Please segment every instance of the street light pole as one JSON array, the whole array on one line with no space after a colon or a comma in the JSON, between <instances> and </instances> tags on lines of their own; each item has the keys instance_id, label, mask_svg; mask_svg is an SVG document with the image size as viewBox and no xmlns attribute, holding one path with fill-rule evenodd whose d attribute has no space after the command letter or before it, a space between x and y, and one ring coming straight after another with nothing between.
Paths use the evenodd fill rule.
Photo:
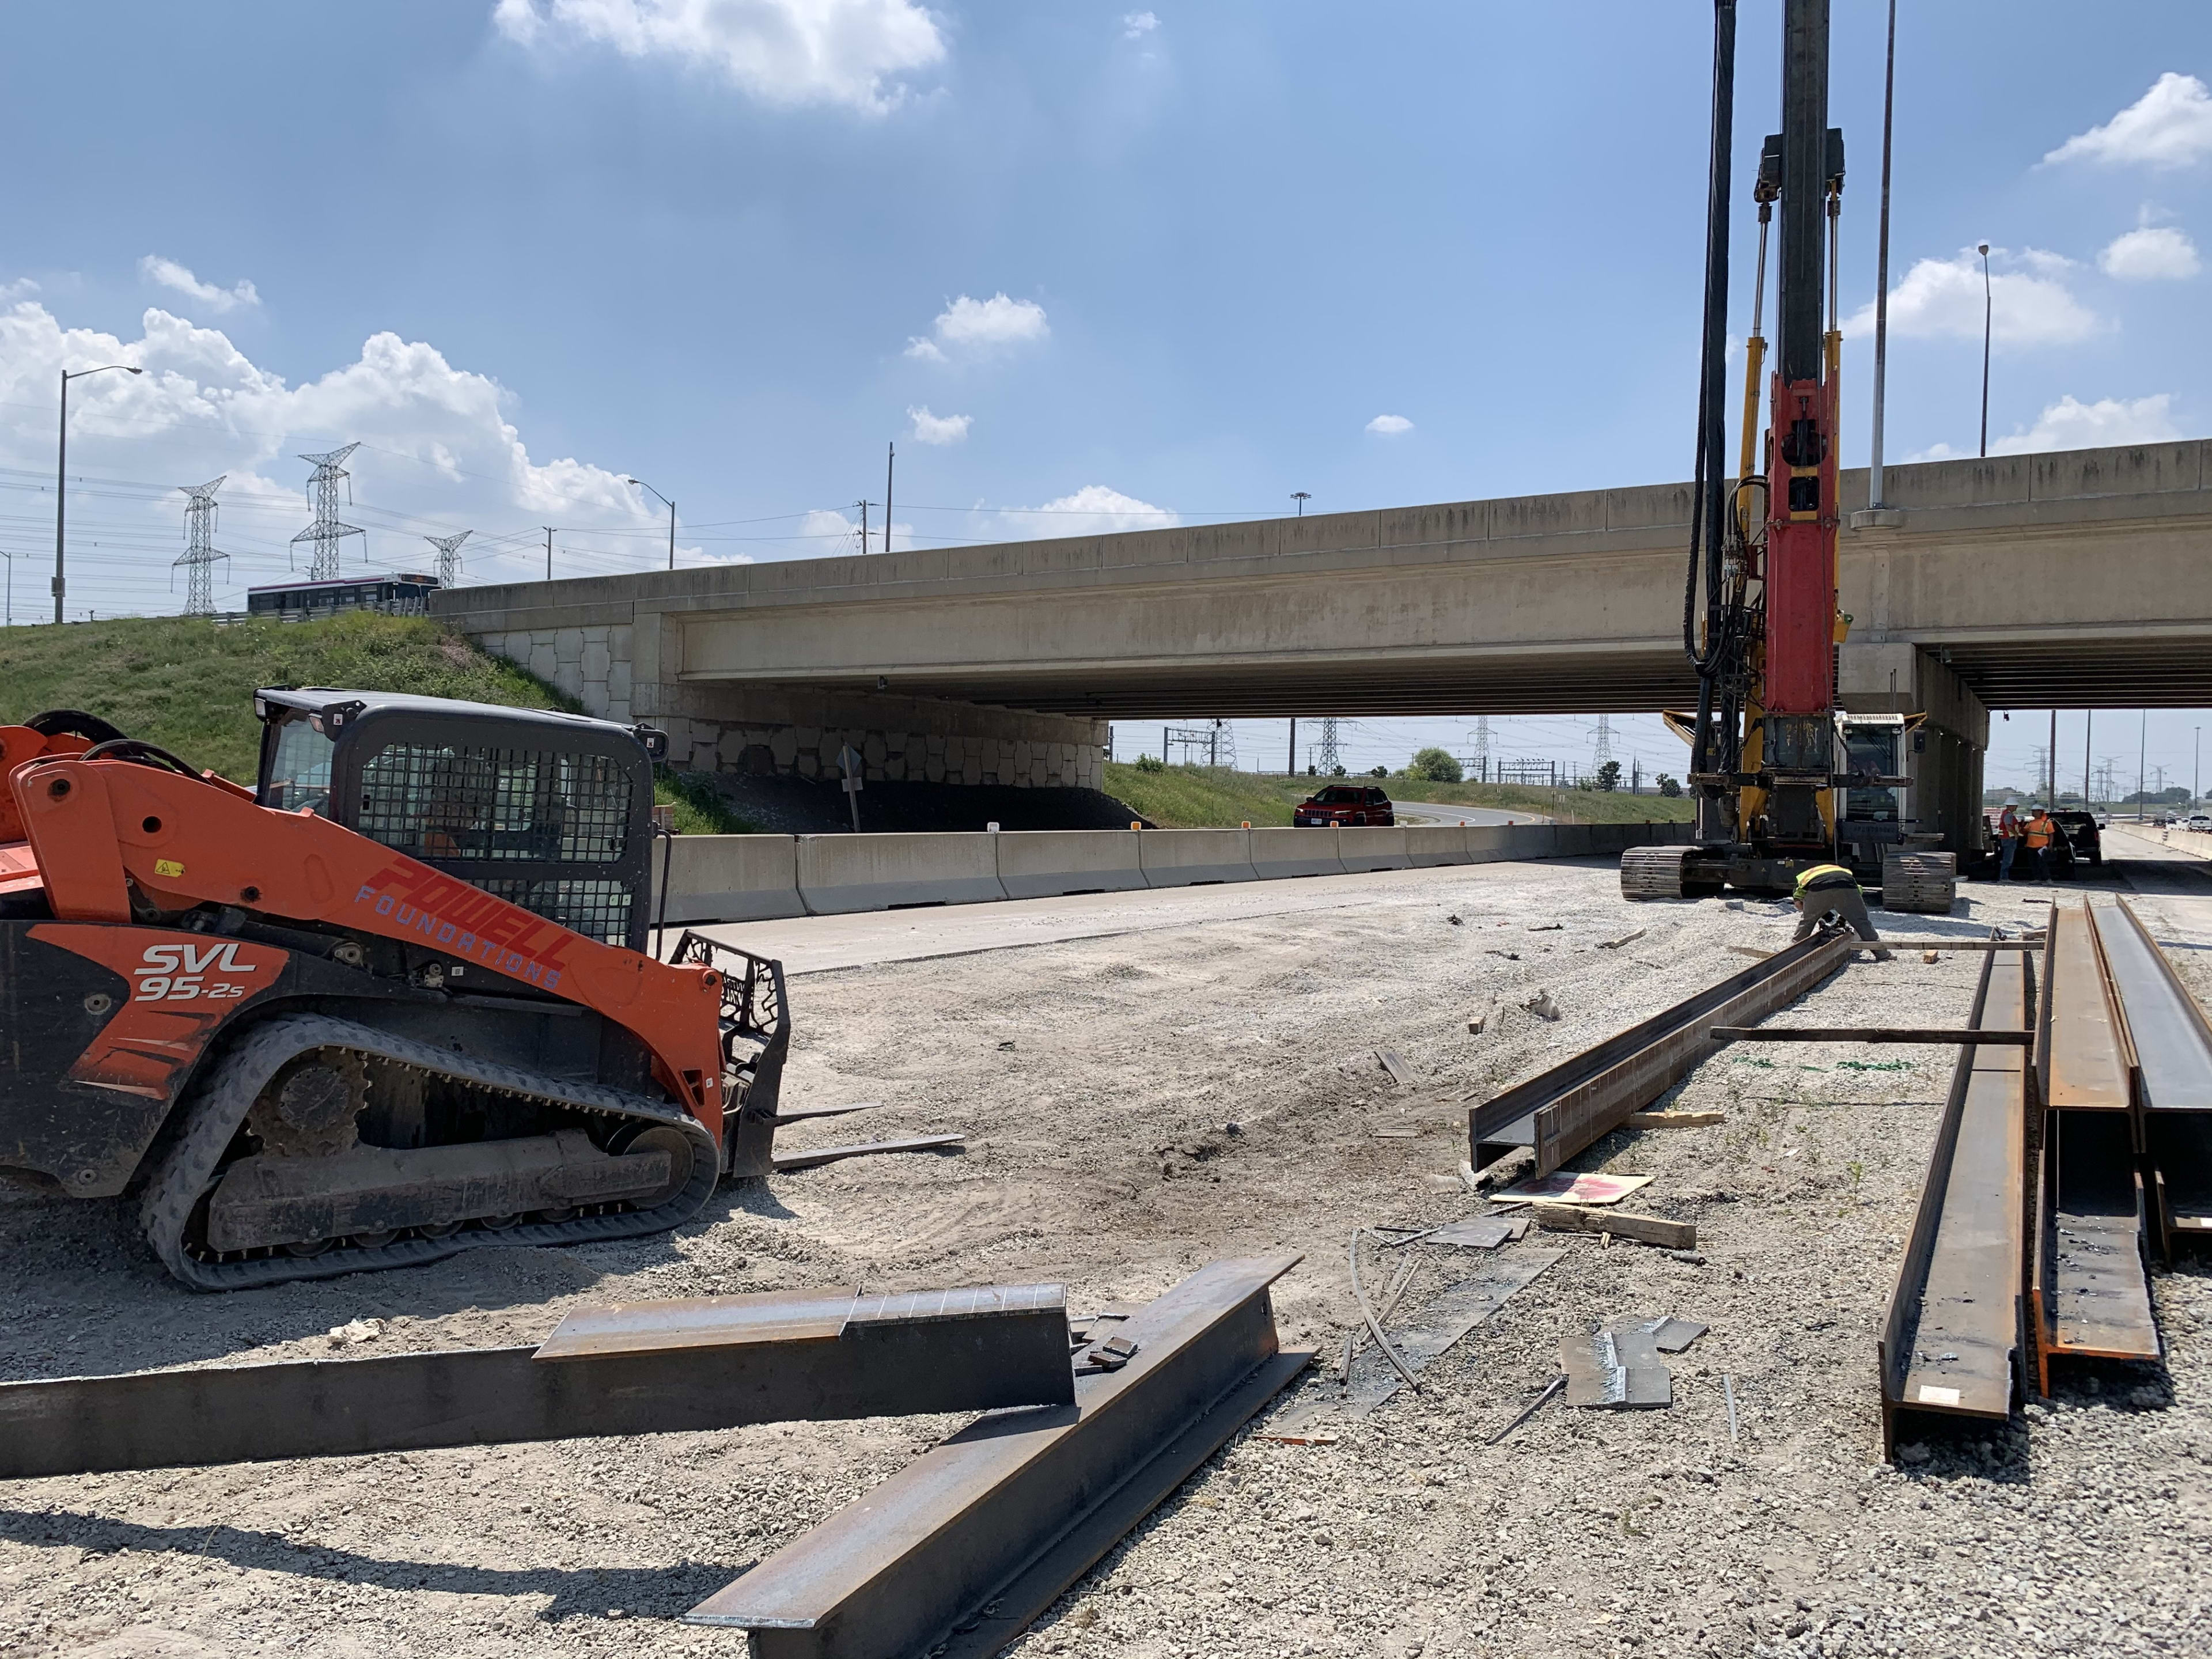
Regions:
<instances>
[{"instance_id":1,"label":"street light pole","mask_svg":"<svg viewBox=\"0 0 2212 1659\"><path fill-rule=\"evenodd\" d=\"M1985 242L1978 246L1984 267L1985 304L1984 356L1982 391L1980 456L1986 459L1991 334L1993 318L1993 311L1989 262L1990 246Z\"/></svg>"},{"instance_id":2,"label":"street light pole","mask_svg":"<svg viewBox=\"0 0 2212 1659\"><path fill-rule=\"evenodd\" d=\"M2141 822L2144 819L2145 792L2148 769L2145 763L2147 756L2147 725L2148 714L2146 709L2142 712L2142 724L2139 737L2139 759L2137 798L2138 808L2137 821Z\"/></svg>"},{"instance_id":3,"label":"street light pole","mask_svg":"<svg viewBox=\"0 0 2212 1659\"><path fill-rule=\"evenodd\" d=\"M624 477L624 482L647 489L666 505L669 510L668 568L672 571L675 568L676 535L676 504L645 482L634 477Z\"/></svg>"},{"instance_id":4,"label":"street light pole","mask_svg":"<svg viewBox=\"0 0 2212 1659\"><path fill-rule=\"evenodd\" d=\"M58 450L57 494L57 536L54 574L52 583L55 624L64 622L65 567L65 533L67 389L71 380L118 368L137 376L143 372L138 366L115 364L74 373L64 370L59 374L60 414Z\"/></svg>"},{"instance_id":5,"label":"street light pole","mask_svg":"<svg viewBox=\"0 0 2212 1659\"><path fill-rule=\"evenodd\" d=\"M1292 498L1297 502L1297 515L1302 517L1304 502L1311 498L1310 492L1301 490L1292 492Z\"/></svg>"},{"instance_id":6,"label":"street light pole","mask_svg":"<svg viewBox=\"0 0 2212 1659\"><path fill-rule=\"evenodd\" d=\"M1887 301L1888 280L1896 11L1895 0L1890 0L1886 67L1875 343L1872 436L1869 471L1869 507L1878 509L1884 506L1883 444L1886 383Z\"/></svg>"}]
</instances>

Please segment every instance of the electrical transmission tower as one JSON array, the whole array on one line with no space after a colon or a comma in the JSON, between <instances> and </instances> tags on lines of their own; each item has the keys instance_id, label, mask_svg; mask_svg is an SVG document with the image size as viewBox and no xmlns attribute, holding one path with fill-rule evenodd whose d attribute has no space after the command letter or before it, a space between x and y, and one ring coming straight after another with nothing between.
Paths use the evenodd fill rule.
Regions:
<instances>
[{"instance_id":1,"label":"electrical transmission tower","mask_svg":"<svg viewBox=\"0 0 2212 1659\"><path fill-rule=\"evenodd\" d=\"M1210 749L1209 765L1224 767L1232 771L1237 769L1237 762L1235 729L1226 720L1218 718L1212 722L1212 740Z\"/></svg>"},{"instance_id":2,"label":"electrical transmission tower","mask_svg":"<svg viewBox=\"0 0 2212 1659\"><path fill-rule=\"evenodd\" d=\"M213 539L218 508L214 494L223 482L225 475L206 484L179 487L186 495L185 521L186 551L173 564L186 568L187 590L184 615L190 617L210 616L214 613L211 576L213 562L229 556L213 549Z\"/></svg>"},{"instance_id":3,"label":"electrical transmission tower","mask_svg":"<svg viewBox=\"0 0 2212 1659\"><path fill-rule=\"evenodd\" d=\"M441 587L451 587L456 585L460 568L459 548L472 532L465 530L454 535L445 537L425 536L424 539L438 550L435 574Z\"/></svg>"},{"instance_id":4,"label":"electrical transmission tower","mask_svg":"<svg viewBox=\"0 0 2212 1659\"><path fill-rule=\"evenodd\" d=\"M1340 769L1339 751L1339 720L1334 717L1324 717L1321 722L1321 736L1314 750L1314 763L1317 775L1325 777L1335 775Z\"/></svg>"},{"instance_id":5,"label":"electrical transmission tower","mask_svg":"<svg viewBox=\"0 0 2212 1659\"><path fill-rule=\"evenodd\" d=\"M307 486L315 519L309 527L292 538L294 547L304 541L313 544L309 578L317 580L335 580L340 574L343 538L353 535L362 536L366 545L366 531L342 523L338 518L338 482L350 477L342 464L360 445L356 442L323 455L303 454L297 457L312 464L314 468Z\"/></svg>"},{"instance_id":6,"label":"electrical transmission tower","mask_svg":"<svg viewBox=\"0 0 2212 1659\"><path fill-rule=\"evenodd\" d=\"M1613 760L1609 715L1601 714L1598 718L1595 739L1595 766L1600 769Z\"/></svg>"},{"instance_id":7,"label":"electrical transmission tower","mask_svg":"<svg viewBox=\"0 0 2212 1659\"><path fill-rule=\"evenodd\" d=\"M1492 749L1491 720L1486 715L1478 717L1475 727L1469 735L1472 751L1465 764L1465 769L1477 781L1487 781Z\"/></svg>"}]
</instances>

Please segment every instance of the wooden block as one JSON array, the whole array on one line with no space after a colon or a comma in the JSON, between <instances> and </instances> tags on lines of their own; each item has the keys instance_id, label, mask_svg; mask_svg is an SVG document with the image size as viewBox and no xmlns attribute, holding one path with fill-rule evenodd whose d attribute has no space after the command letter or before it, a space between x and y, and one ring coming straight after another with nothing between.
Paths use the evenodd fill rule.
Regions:
<instances>
[{"instance_id":1,"label":"wooden block","mask_svg":"<svg viewBox=\"0 0 2212 1659\"><path fill-rule=\"evenodd\" d=\"M1545 1230L1606 1234L1674 1249L1692 1249L1696 1244L1695 1224L1648 1216L1620 1213L1556 1204L1539 1204L1530 1206L1538 1226Z\"/></svg>"},{"instance_id":2,"label":"wooden block","mask_svg":"<svg viewBox=\"0 0 2212 1659\"><path fill-rule=\"evenodd\" d=\"M1725 1123L1726 1114L1717 1111L1686 1111L1659 1112L1641 1111L1631 1113L1626 1121L1627 1127L1650 1128L1709 1127Z\"/></svg>"}]
</instances>

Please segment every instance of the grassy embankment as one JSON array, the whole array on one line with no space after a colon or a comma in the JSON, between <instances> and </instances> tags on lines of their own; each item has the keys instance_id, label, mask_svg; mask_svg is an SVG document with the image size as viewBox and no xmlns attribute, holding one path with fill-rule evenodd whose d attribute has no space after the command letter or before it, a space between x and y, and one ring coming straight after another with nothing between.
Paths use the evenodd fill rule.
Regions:
<instances>
[{"instance_id":1,"label":"grassy embankment","mask_svg":"<svg viewBox=\"0 0 2212 1659\"><path fill-rule=\"evenodd\" d=\"M1289 824L1294 804L1321 786L1321 780L1237 773L1224 769L1178 765L1147 772L1133 764L1109 763L1104 789L1154 823L1172 828ZM1449 785L1392 776L1378 781L1394 799L1486 807L1577 823L1669 822L1688 820L1691 803L1686 799L1594 791L1559 791L1478 784Z\"/></svg>"},{"instance_id":2,"label":"grassy embankment","mask_svg":"<svg viewBox=\"0 0 2212 1659\"><path fill-rule=\"evenodd\" d=\"M258 768L258 726L252 711L252 692L261 686L323 685L453 698L516 708L575 708L574 702L511 664L489 656L428 620L356 612L309 623L247 623L224 625L172 617L0 629L0 722L15 722L46 708L78 708L234 781L252 782ZM687 833L730 832L748 828L714 805L711 793L677 780L657 785L657 799L675 804L678 829Z\"/></svg>"}]
</instances>

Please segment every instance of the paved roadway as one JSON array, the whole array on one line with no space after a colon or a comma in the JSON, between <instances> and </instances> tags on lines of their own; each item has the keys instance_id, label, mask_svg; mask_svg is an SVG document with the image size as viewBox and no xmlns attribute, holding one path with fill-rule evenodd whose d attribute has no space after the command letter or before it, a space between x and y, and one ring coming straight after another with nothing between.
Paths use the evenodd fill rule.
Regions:
<instances>
[{"instance_id":1,"label":"paved roadway","mask_svg":"<svg viewBox=\"0 0 2212 1659\"><path fill-rule=\"evenodd\" d=\"M1539 823L1552 822L1547 817L1524 811L1508 811L1393 799L1394 811L1400 823L1408 825L1491 825Z\"/></svg>"}]
</instances>

